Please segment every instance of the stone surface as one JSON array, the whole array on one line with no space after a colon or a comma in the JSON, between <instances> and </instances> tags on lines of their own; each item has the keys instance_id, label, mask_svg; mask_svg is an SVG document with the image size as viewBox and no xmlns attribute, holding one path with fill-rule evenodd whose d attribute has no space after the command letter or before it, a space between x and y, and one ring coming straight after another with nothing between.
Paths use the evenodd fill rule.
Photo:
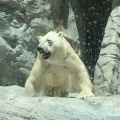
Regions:
<instances>
[{"instance_id":1,"label":"stone surface","mask_svg":"<svg viewBox=\"0 0 120 120\"><path fill-rule=\"evenodd\" d=\"M7 119L8 120L103 120L104 117L99 113L92 107L86 102L85 102L82 100L75 98L68 98L50 97L23 97L21 96L22 88L17 86L11 86L9 87L0 87L0 110L0 119L3 120Z\"/></svg>"},{"instance_id":2,"label":"stone surface","mask_svg":"<svg viewBox=\"0 0 120 120\"><path fill-rule=\"evenodd\" d=\"M69 98L53 97L23 97L22 94L23 88L18 86L12 86L6 87L0 86L0 120L120 120L120 96L111 96L107 97L99 96L87 98L84 100L77 99L78 93L71 93L69 94Z\"/></svg>"},{"instance_id":3,"label":"stone surface","mask_svg":"<svg viewBox=\"0 0 120 120\"><path fill-rule=\"evenodd\" d=\"M97 62L95 69L94 82L94 90L96 95L107 95L116 94L120 94L120 7L116 7L112 12L110 16L105 30L105 34L102 42L101 49L98 61Z\"/></svg>"},{"instance_id":4,"label":"stone surface","mask_svg":"<svg viewBox=\"0 0 120 120\"><path fill-rule=\"evenodd\" d=\"M94 107L93 108L104 116L104 120L119 120L120 118L120 113L117 111L120 111L120 105L119 107L120 103L120 96L108 96L110 97L96 96L98 97L93 97L92 99L92 97L87 99L86 102L88 102L90 106Z\"/></svg>"}]
</instances>

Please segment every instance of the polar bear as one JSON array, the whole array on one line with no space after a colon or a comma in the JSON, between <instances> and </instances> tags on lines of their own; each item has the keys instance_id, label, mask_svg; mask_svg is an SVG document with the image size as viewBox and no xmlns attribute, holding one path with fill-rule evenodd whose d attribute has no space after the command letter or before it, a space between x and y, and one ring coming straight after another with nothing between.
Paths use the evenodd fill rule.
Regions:
<instances>
[{"instance_id":1,"label":"polar bear","mask_svg":"<svg viewBox=\"0 0 120 120\"><path fill-rule=\"evenodd\" d=\"M63 36L63 35L61 32L57 33L53 31L52 31L43 36L44 37L39 36L38 38L39 42L38 49L37 47L38 53L37 57L36 62L35 62L29 77L28 78L25 84L24 95L29 96L38 96L42 95L49 96L53 96L66 97L71 90L71 89L74 85L74 87L78 92L80 92L78 98L80 98L84 99L85 97L89 97L95 95L92 93L93 87L93 85L89 79L89 76L85 67L85 66L81 60L75 52L71 46Z\"/></svg>"}]
</instances>

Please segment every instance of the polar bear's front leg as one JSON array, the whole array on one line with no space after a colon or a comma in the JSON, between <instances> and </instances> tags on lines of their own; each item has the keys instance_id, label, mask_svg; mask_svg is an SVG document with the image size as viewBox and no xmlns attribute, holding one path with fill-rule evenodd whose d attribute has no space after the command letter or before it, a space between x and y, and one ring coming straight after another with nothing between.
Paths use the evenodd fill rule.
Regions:
<instances>
[{"instance_id":1,"label":"polar bear's front leg","mask_svg":"<svg viewBox=\"0 0 120 120\"><path fill-rule=\"evenodd\" d=\"M24 91L23 92L23 96L28 96L33 97L37 96L36 93L37 93L35 89L35 85L32 81L32 79L33 78L29 77L26 82L25 85Z\"/></svg>"},{"instance_id":2,"label":"polar bear's front leg","mask_svg":"<svg viewBox=\"0 0 120 120\"><path fill-rule=\"evenodd\" d=\"M93 91L92 93L93 87L93 86L90 80L89 82L89 79L83 78L78 77L80 78L78 79L79 78L75 79L74 83L75 82L74 86L75 84L75 86L78 90L80 92L78 98L81 99L85 99L83 98L94 96ZM75 76L75 78L76 78L76 77Z\"/></svg>"},{"instance_id":3,"label":"polar bear's front leg","mask_svg":"<svg viewBox=\"0 0 120 120\"><path fill-rule=\"evenodd\" d=\"M30 75L26 81L25 86L23 93L24 96L32 96L30 97L35 96L37 96L38 89L38 87L40 92L41 87L39 83L41 82L40 79L41 81L40 77L41 79L41 63L39 58L39 54L36 61L37 62L35 62L30 74Z\"/></svg>"},{"instance_id":4,"label":"polar bear's front leg","mask_svg":"<svg viewBox=\"0 0 120 120\"><path fill-rule=\"evenodd\" d=\"M69 58L69 62L67 59L67 63L69 63L69 65L71 72L72 78L74 85L75 89L77 89L80 93L78 97L78 98L85 99L83 98L94 96L93 91L92 93L93 87L93 85L89 78L89 76L86 68L84 64L83 63L76 54L72 54L75 56L70 56Z\"/></svg>"},{"instance_id":5,"label":"polar bear's front leg","mask_svg":"<svg viewBox=\"0 0 120 120\"><path fill-rule=\"evenodd\" d=\"M81 90L78 97L80 99L84 99L85 98L94 96L93 92L92 91L89 87L90 86L85 86L87 87L84 86L80 88L82 89Z\"/></svg>"},{"instance_id":6,"label":"polar bear's front leg","mask_svg":"<svg viewBox=\"0 0 120 120\"><path fill-rule=\"evenodd\" d=\"M75 76L74 74L75 82L75 88L76 86L79 91L80 92L78 98L83 99L87 97L95 96L94 95L92 91L93 89L93 84L91 82L89 78L89 74L88 76L86 68L82 67L83 68L79 68L79 70L77 69Z\"/></svg>"}]
</instances>

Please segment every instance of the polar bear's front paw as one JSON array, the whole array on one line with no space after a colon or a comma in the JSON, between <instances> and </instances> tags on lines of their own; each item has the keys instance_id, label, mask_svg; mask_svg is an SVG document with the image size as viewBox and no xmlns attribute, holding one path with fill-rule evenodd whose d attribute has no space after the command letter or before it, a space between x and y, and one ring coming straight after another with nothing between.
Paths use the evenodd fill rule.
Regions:
<instances>
[{"instance_id":1,"label":"polar bear's front paw","mask_svg":"<svg viewBox=\"0 0 120 120\"><path fill-rule=\"evenodd\" d=\"M95 95L91 92L93 91L81 91L78 97L80 99L85 99L85 98L94 96Z\"/></svg>"}]
</instances>

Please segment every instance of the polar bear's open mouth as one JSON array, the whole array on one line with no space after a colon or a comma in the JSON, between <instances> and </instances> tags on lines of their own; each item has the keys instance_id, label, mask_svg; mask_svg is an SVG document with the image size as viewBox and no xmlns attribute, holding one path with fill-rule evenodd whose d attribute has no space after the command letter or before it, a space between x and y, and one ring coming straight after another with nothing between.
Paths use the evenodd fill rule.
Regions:
<instances>
[{"instance_id":1,"label":"polar bear's open mouth","mask_svg":"<svg viewBox=\"0 0 120 120\"><path fill-rule=\"evenodd\" d=\"M48 59L49 58L51 53L49 52L47 53L41 53L42 58L44 59Z\"/></svg>"},{"instance_id":2,"label":"polar bear's open mouth","mask_svg":"<svg viewBox=\"0 0 120 120\"><path fill-rule=\"evenodd\" d=\"M38 47L37 49L42 57L44 59L48 59L50 56L51 54L52 53L47 50L42 49Z\"/></svg>"}]
</instances>

